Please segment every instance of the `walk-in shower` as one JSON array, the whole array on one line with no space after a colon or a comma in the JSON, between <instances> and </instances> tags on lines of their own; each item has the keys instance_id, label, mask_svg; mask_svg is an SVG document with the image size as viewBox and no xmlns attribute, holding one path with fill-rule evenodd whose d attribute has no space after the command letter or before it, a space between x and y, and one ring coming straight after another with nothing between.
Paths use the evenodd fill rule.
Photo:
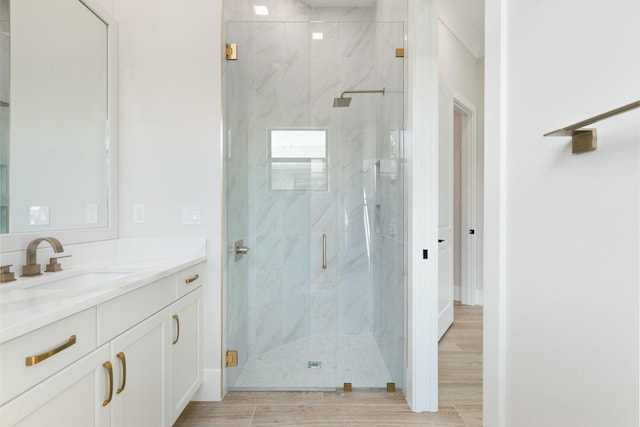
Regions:
<instances>
[{"instance_id":1,"label":"walk-in shower","mask_svg":"<svg viewBox=\"0 0 640 427\"><path fill-rule=\"evenodd\" d=\"M347 382L355 388L384 387L390 382L402 389L405 363L404 315L405 305L404 255L404 184L403 155L404 59L395 57L395 49L404 45L404 24L395 22L323 22L225 22L225 42L237 44L238 58L224 62L224 142L226 242L227 250L224 277L226 299L225 330L225 350L237 350L238 366L225 368L226 384L231 389L318 389L342 387ZM361 97L367 102L352 102L347 110L331 108L349 106L350 94L384 94ZM249 248L236 258L235 248Z\"/></svg>"},{"instance_id":2,"label":"walk-in shower","mask_svg":"<svg viewBox=\"0 0 640 427\"><path fill-rule=\"evenodd\" d=\"M349 107L351 102L352 97L345 97L345 94L366 94L379 93L384 96L385 90L384 88L380 90L351 90L343 91L339 98L334 98L333 106L334 108Z\"/></svg>"}]
</instances>

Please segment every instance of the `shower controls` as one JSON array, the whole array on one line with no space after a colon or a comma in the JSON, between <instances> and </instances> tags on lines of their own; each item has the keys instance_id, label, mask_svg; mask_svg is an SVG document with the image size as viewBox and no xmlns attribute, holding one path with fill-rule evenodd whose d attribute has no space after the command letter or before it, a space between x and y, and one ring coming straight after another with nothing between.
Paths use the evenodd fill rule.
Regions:
<instances>
[{"instance_id":1,"label":"shower controls","mask_svg":"<svg viewBox=\"0 0 640 427\"><path fill-rule=\"evenodd\" d=\"M243 256L244 255L248 253L248 248L243 245L243 240L239 240L234 242L234 259L235 261L239 261Z\"/></svg>"}]
</instances>

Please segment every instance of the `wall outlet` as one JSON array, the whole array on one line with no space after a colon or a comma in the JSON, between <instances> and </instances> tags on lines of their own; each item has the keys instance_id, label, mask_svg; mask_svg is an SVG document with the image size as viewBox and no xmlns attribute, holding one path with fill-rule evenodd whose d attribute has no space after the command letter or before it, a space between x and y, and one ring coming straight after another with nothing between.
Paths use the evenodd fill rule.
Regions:
<instances>
[{"instance_id":1,"label":"wall outlet","mask_svg":"<svg viewBox=\"0 0 640 427\"><path fill-rule=\"evenodd\" d=\"M89 224L97 224L99 221L99 214L98 205L96 204L87 204L86 207L86 223Z\"/></svg>"},{"instance_id":2,"label":"wall outlet","mask_svg":"<svg viewBox=\"0 0 640 427\"><path fill-rule=\"evenodd\" d=\"M137 224L140 224L145 223L146 218L145 209L145 205L143 204L135 204L133 207L133 222Z\"/></svg>"},{"instance_id":3,"label":"wall outlet","mask_svg":"<svg viewBox=\"0 0 640 427\"><path fill-rule=\"evenodd\" d=\"M189 225L195 225L200 224L201 216L201 209L199 205L195 205L191 206L183 206L182 211L182 224Z\"/></svg>"}]
</instances>

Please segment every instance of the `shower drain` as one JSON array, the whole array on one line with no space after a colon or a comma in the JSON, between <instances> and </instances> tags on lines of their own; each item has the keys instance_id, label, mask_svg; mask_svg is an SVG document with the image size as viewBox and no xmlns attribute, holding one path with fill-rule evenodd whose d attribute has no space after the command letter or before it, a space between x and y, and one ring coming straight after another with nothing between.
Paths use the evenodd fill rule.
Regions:
<instances>
[{"instance_id":1,"label":"shower drain","mask_svg":"<svg viewBox=\"0 0 640 427\"><path fill-rule=\"evenodd\" d=\"M322 362L320 361L309 361L308 364L308 368L314 369L318 369L321 368L322 364Z\"/></svg>"}]
</instances>

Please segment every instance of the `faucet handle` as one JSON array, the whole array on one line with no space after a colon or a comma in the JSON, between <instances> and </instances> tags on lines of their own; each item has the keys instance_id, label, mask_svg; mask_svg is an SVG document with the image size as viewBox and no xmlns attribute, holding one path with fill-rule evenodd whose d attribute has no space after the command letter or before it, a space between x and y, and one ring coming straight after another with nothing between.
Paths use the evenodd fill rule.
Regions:
<instances>
[{"instance_id":1,"label":"faucet handle","mask_svg":"<svg viewBox=\"0 0 640 427\"><path fill-rule=\"evenodd\" d=\"M61 258L71 257L71 255L64 255L56 257L51 257L48 264L47 264L45 268L45 272L53 272L60 271L62 270L62 266L58 263L58 259Z\"/></svg>"},{"instance_id":2,"label":"faucet handle","mask_svg":"<svg viewBox=\"0 0 640 427\"><path fill-rule=\"evenodd\" d=\"M16 281L14 272L11 272L10 269L13 265L6 265L4 266L0 266L0 283L5 283L13 281Z\"/></svg>"}]
</instances>

